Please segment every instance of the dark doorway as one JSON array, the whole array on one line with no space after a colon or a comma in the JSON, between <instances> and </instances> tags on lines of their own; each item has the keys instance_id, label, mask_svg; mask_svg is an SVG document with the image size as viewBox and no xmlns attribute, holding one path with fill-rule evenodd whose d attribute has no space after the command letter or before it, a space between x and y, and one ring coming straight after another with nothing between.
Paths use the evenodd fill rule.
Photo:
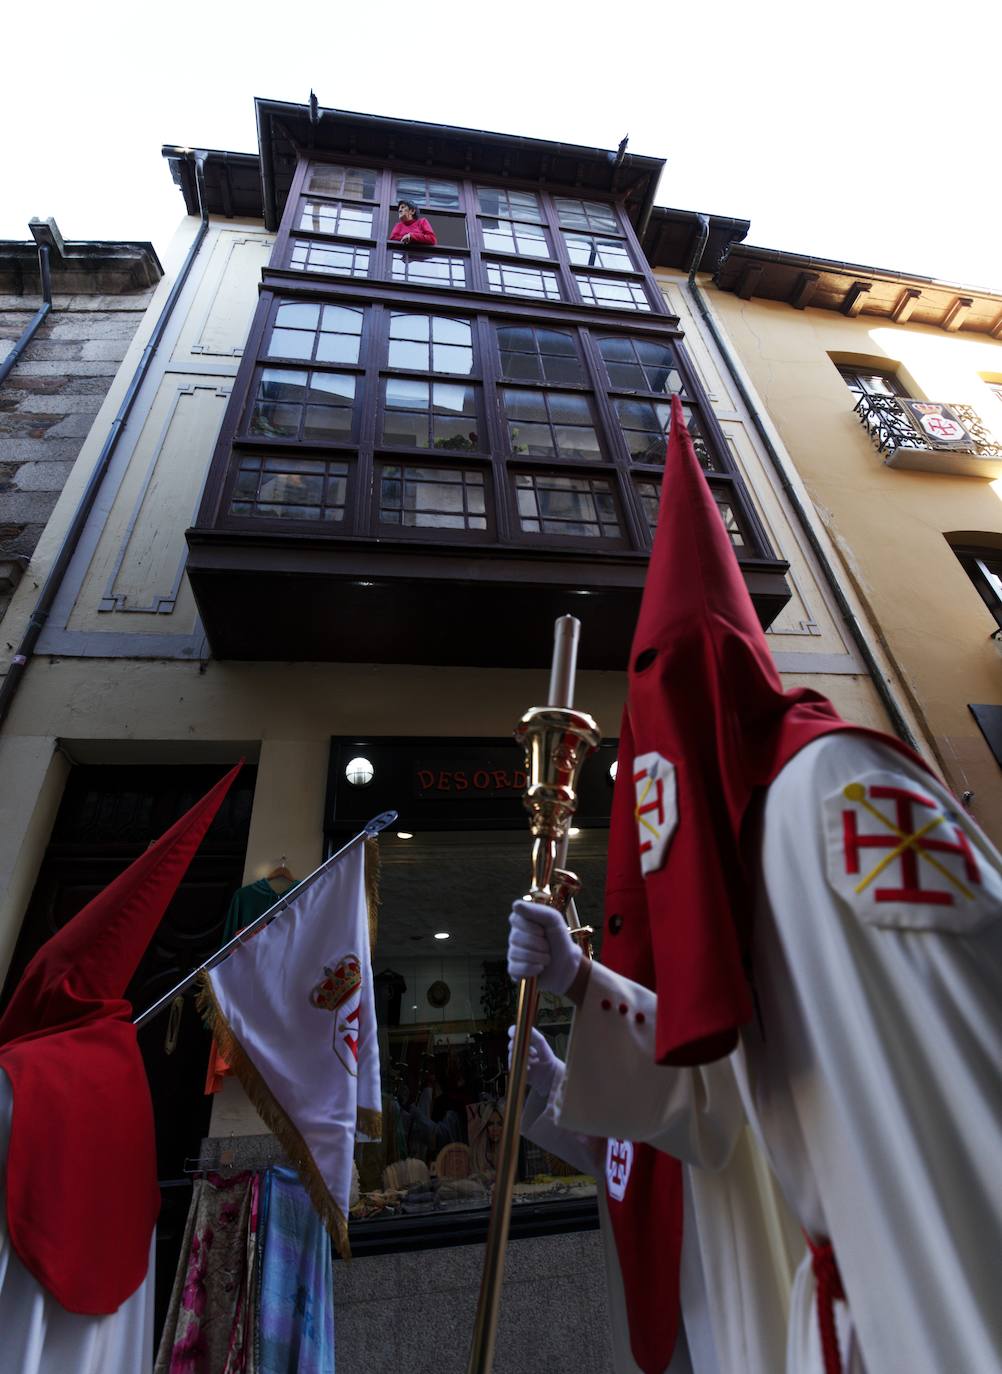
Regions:
<instances>
[{"instance_id":1,"label":"dark doorway","mask_svg":"<svg viewBox=\"0 0 1002 1374\"><path fill-rule=\"evenodd\" d=\"M17 943L2 998L4 1005L26 965L41 944L133 861L221 777L224 766L85 766L73 768ZM242 878L257 769L244 766L199 849L126 994L137 1011L145 1008L220 945L227 906ZM190 1196L185 1160L198 1155L200 1141L208 1129L212 1101L203 1092L210 1040L188 993L174 1053L166 1053L167 1014L148 1025L138 1036L153 1095L163 1205L158 1230L157 1269L157 1326L159 1330L172 1283ZM113 1187L115 1160L107 1161L107 1178L94 1185Z\"/></svg>"}]
</instances>

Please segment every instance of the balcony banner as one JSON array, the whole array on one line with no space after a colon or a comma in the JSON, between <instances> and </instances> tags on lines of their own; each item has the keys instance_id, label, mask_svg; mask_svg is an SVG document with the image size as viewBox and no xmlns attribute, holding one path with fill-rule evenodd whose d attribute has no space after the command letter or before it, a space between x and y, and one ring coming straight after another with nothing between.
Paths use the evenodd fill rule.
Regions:
<instances>
[{"instance_id":1,"label":"balcony banner","mask_svg":"<svg viewBox=\"0 0 1002 1374\"><path fill-rule=\"evenodd\" d=\"M899 398L898 402L918 432L927 442L931 441L936 447L969 448L975 443L974 438L959 419L955 411L945 404Z\"/></svg>"},{"instance_id":2,"label":"balcony banner","mask_svg":"<svg viewBox=\"0 0 1002 1374\"><path fill-rule=\"evenodd\" d=\"M343 1258L349 1258L347 1219L356 1132L377 1139L382 1133L379 1058L370 952L370 929L374 929L375 841L356 844L312 882L308 878L281 914L204 976L198 1002L216 1040L266 1124L281 1141Z\"/></svg>"}]
</instances>

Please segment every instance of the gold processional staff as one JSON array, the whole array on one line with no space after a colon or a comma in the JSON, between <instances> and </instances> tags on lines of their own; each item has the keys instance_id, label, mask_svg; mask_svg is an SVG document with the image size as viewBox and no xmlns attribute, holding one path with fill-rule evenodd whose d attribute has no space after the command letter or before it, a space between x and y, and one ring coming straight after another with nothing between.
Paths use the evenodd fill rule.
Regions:
<instances>
[{"instance_id":1,"label":"gold processional staff","mask_svg":"<svg viewBox=\"0 0 1002 1374\"><path fill-rule=\"evenodd\" d=\"M577 781L585 759L601 743L601 734L591 716L572 709L580 622L570 614L556 620L553 658L547 706L530 708L516 727L515 739L524 745L529 783L524 797L533 838L531 858L531 889L526 899L551 905L563 913L575 938L590 956L592 929L580 925L572 897L580 885L575 875L565 870L569 827L577 806ZM531 1033L535 1019L538 999L536 979L520 979L505 1110L482 1278L468 1374L491 1374L516 1166Z\"/></svg>"}]
</instances>

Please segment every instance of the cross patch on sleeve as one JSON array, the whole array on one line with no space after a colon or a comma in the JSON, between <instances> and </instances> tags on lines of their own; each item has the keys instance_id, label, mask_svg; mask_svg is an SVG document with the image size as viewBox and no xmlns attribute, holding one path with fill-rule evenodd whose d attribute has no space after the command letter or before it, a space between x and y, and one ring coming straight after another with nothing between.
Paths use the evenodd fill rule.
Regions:
<instances>
[{"instance_id":1,"label":"cross patch on sleeve","mask_svg":"<svg viewBox=\"0 0 1002 1374\"><path fill-rule=\"evenodd\" d=\"M635 756L633 763L633 780L635 792L634 816L637 824L640 865L644 876L661 868L665 861L669 842L678 822L677 788L674 766L658 752L652 751Z\"/></svg>"},{"instance_id":2,"label":"cross patch on sleeve","mask_svg":"<svg viewBox=\"0 0 1002 1374\"><path fill-rule=\"evenodd\" d=\"M847 781L824 801L828 879L832 887L860 918L877 927L974 933L1002 915L1002 881L996 856L983 838L973 838L970 820L938 792L900 773L869 772Z\"/></svg>"}]
</instances>

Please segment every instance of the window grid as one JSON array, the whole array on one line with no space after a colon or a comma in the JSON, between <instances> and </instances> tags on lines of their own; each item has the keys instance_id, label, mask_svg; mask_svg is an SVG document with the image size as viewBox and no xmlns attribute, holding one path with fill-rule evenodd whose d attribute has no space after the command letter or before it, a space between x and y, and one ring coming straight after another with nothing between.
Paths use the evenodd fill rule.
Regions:
<instances>
[{"instance_id":1,"label":"window grid","mask_svg":"<svg viewBox=\"0 0 1002 1374\"><path fill-rule=\"evenodd\" d=\"M606 477L586 477L540 472L515 472L514 477L519 522L522 532L531 535L553 535L578 538L596 538L621 541L622 536L611 479Z\"/></svg>"},{"instance_id":2,"label":"window grid","mask_svg":"<svg viewBox=\"0 0 1002 1374\"><path fill-rule=\"evenodd\" d=\"M849 389L857 396L870 395L901 397L908 398L910 394L894 373L890 370L843 366L838 366L838 370Z\"/></svg>"},{"instance_id":3,"label":"window grid","mask_svg":"<svg viewBox=\"0 0 1002 1374\"><path fill-rule=\"evenodd\" d=\"M359 361L364 312L362 308L294 302L283 302L278 305L266 350L269 357L354 365Z\"/></svg>"},{"instance_id":4,"label":"window grid","mask_svg":"<svg viewBox=\"0 0 1002 1374\"><path fill-rule=\"evenodd\" d=\"M735 550L747 550L746 537L728 490L711 484L711 493L719 511L726 531ZM652 540L656 529L660 505L662 483L660 479L637 479L636 486Z\"/></svg>"},{"instance_id":5,"label":"window grid","mask_svg":"<svg viewBox=\"0 0 1002 1374\"><path fill-rule=\"evenodd\" d=\"M357 377L346 373L264 368L260 375L249 418L248 432L255 437L344 442L350 441L353 433Z\"/></svg>"},{"instance_id":6,"label":"window grid","mask_svg":"<svg viewBox=\"0 0 1002 1374\"><path fill-rule=\"evenodd\" d=\"M549 259L553 257L547 232L544 226L536 223L492 217L481 216L479 221L484 249L489 252L499 252L528 257Z\"/></svg>"},{"instance_id":7,"label":"window grid","mask_svg":"<svg viewBox=\"0 0 1002 1374\"><path fill-rule=\"evenodd\" d=\"M373 237L373 218L376 210L372 207L335 201L317 201L308 199L303 201L297 230L334 237L342 237L368 239Z\"/></svg>"},{"instance_id":8,"label":"window grid","mask_svg":"<svg viewBox=\"0 0 1002 1374\"><path fill-rule=\"evenodd\" d=\"M486 261L485 266L489 290L494 293L515 295L557 301L562 300L558 275L552 270L518 264Z\"/></svg>"},{"instance_id":9,"label":"window grid","mask_svg":"<svg viewBox=\"0 0 1002 1374\"><path fill-rule=\"evenodd\" d=\"M369 273L370 249L348 245L321 244L310 240L292 240L289 264L292 269L329 275L366 277Z\"/></svg>"},{"instance_id":10,"label":"window grid","mask_svg":"<svg viewBox=\"0 0 1002 1374\"><path fill-rule=\"evenodd\" d=\"M478 186L476 190L480 214L506 219L544 223L544 218L539 198L535 193L498 188Z\"/></svg>"},{"instance_id":11,"label":"window grid","mask_svg":"<svg viewBox=\"0 0 1002 1374\"><path fill-rule=\"evenodd\" d=\"M393 311L390 315L387 367L439 373L472 374L474 365L471 322L458 319Z\"/></svg>"},{"instance_id":12,"label":"window grid","mask_svg":"<svg viewBox=\"0 0 1002 1374\"><path fill-rule=\"evenodd\" d=\"M612 397L612 403L627 445L632 462L663 465L671 414L670 403L631 398ZM697 457L704 470L715 472L719 467L702 433L699 418L690 405L683 403L683 411Z\"/></svg>"},{"instance_id":13,"label":"window grid","mask_svg":"<svg viewBox=\"0 0 1002 1374\"><path fill-rule=\"evenodd\" d=\"M438 178L407 174L396 176L394 194L394 203L398 203L401 198L416 203L419 213L428 209L456 210L461 208L460 186L458 182Z\"/></svg>"},{"instance_id":14,"label":"window grid","mask_svg":"<svg viewBox=\"0 0 1002 1374\"><path fill-rule=\"evenodd\" d=\"M518 455L538 457L556 457L589 461L601 461L603 456L589 397L583 394L539 389L528 390L506 387L500 390L512 452Z\"/></svg>"},{"instance_id":15,"label":"window grid","mask_svg":"<svg viewBox=\"0 0 1002 1374\"><path fill-rule=\"evenodd\" d=\"M501 376L506 380L518 382L528 381L553 384L586 384L587 377L572 336L569 332L529 326L498 326L495 331L499 350Z\"/></svg>"},{"instance_id":16,"label":"window grid","mask_svg":"<svg viewBox=\"0 0 1002 1374\"><path fill-rule=\"evenodd\" d=\"M346 510L349 466L347 461L297 458L285 455L259 455L241 454L230 506L231 514L264 518L321 521L343 524Z\"/></svg>"},{"instance_id":17,"label":"window grid","mask_svg":"<svg viewBox=\"0 0 1002 1374\"><path fill-rule=\"evenodd\" d=\"M576 270L573 274L578 289L585 304L599 306L606 309L616 309L651 312L652 308L643 285L640 281L634 281L615 277L593 276Z\"/></svg>"},{"instance_id":18,"label":"window grid","mask_svg":"<svg viewBox=\"0 0 1002 1374\"><path fill-rule=\"evenodd\" d=\"M555 196L554 201L560 225L564 228L606 233L620 234L620 227L615 210L611 205L605 203Z\"/></svg>"},{"instance_id":19,"label":"window grid","mask_svg":"<svg viewBox=\"0 0 1002 1374\"><path fill-rule=\"evenodd\" d=\"M570 261L575 265L630 271L635 269L625 240L564 229L563 236Z\"/></svg>"},{"instance_id":20,"label":"window grid","mask_svg":"<svg viewBox=\"0 0 1002 1374\"><path fill-rule=\"evenodd\" d=\"M434 382L423 379L388 377L383 382L382 444L394 446L468 452L479 449L479 386Z\"/></svg>"},{"instance_id":21,"label":"window grid","mask_svg":"<svg viewBox=\"0 0 1002 1374\"><path fill-rule=\"evenodd\" d=\"M605 336L597 339L598 347L612 389L647 392L661 395L686 394L676 351L671 343L618 336Z\"/></svg>"},{"instance_id":22,"label":"window grid","mask_svg":"<svg viewBox=\"0 0 1002 1374\"><path fill-rule=\"evenodd\" d=\"M461 288L466 286L466 268L464 258L431 253L398 252L391 252L391 271L393 280L416 284Z\"/></svg>"},{"instance_id":23,"label":"window grid","mask_svg":"<svg viewBox=\"0 0 1002 1374\"><path fill-rule=\"evenodd\" d=\"M375 169L366 169L316 162L311 164L306 188L310 193L326 196L335 196L341 199L372 201L376 199L379 175Z\"/></svg>"},{"instance_id":24,"label":"window grid","mask_svg":"<svg viewBox=\"0 0 1002 1374\"><path fill-rule=\"evenodd\" d=\"M486 532L487 526L485 479L483 471L469 468L415 466L407 464L382 464L379 473L379 501L378 518L381 523L407 528L428 528Z\"/></svg>"}]
</instances>

